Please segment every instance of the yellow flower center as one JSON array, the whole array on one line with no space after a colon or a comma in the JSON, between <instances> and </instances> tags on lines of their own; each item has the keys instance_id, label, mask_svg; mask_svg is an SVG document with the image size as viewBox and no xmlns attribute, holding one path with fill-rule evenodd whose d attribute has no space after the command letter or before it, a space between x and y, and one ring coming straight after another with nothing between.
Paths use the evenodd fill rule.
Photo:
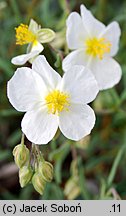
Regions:
<instances>
[{"instance_id":1,"label":"yellow flower center","mask_svg":"<svg viewBox=\"0 0 126 216\"><path fill-rule=\"evenodd\" d=\"M68 108L70 104L69 101L69 95L65 93L61 92L58 90L54 90L48 94L45 98L47 107L48 108L48 112L51 114L58 114L63 111L65 110L66 111L70 110Z\"/></svg>"},{"instance_id":2,"label":"yellow flower center","mask_svg":"<svg viewBox=\"0 0 126 216\"><path fill-rule=\"evenodd\" d=\"M22 45L27 44L33 42L33 44L36 40L37 39L35 34L31 32L28 28L28 25L21 24L21 25L16 28L15 27L16 33L16 44L18 45Z\"/></svg>"},{"instance_id":3,"label":"yellow flower center","mask_svg":"<svg viewBox=\"0 0 126 216\"><path fill-rule=\"evenodd\" d=\"M87 39L86 44L86 53L93 56L94 57L99 57L99 59L103 59L103 57L105 53L109 53L111 48L111 44L110 42L105 40L105 38L99 38L99 39L95 37L91 39Z\"/></svg>"}]
</instances>

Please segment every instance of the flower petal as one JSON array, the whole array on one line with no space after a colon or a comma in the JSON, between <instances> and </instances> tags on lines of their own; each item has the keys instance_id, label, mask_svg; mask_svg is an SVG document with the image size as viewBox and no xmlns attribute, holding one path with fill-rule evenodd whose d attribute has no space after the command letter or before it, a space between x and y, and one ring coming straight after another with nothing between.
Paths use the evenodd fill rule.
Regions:
<instances>
[{"instance_id":1,"label":"flower petal","mask_svg":"<svg viewBox=\"0 0 126 216\"><path fill-rule=\"evenodd\" d=\"M69 49L76 49L84 47L84 43L85 39L87 36L86 30L84 28L82 20L79 14L75 12L72 12L69 16L67 20L67 29L66 36L67 42Z\"/></svg>"},{"instance_id":2,"label":"flower petal","mask_svg":"<svg viewBox=\"0 0 126 216\"><path fill-rule=\"evenodd\" d=\"M43 55L41 55L37 57L34 61L32 65L32 69L35 71L42 77L49 89L50 90L51 90L57 87L57 86L61 80L61 78L59 74L50 66L46 59Z\"/></svg>"},{"instance_id":3,"label":"flower petal","mask_svg":"<svg viewBox=\"0 0 126 216\"><path fill-rule=\"evenodd\" d=\"M114 56L117 52L119 48L119 41L121 33L121 31L118 23L114 21L115 22L110 23L102 33L100 36L101 37L105 38L107 40L111 43L111 51L109 55L112 56Z\"/></svg>"},{"instance_id":4,"label":"flower petal","mask_svg":"<svg viewBox=\"0 0 126 216\"><path fill-rule=\"evenodd\" d=\"M38 36L38 40L40 43L44 43L51 42L55 37L55 32L52 30L48 28L43 28L39 30L37 34Z\"/></svg>"},{"instance_id":5,"label":"flower petal","mask_svg":"<svg viewBox=\"0 0 126 216\"><path fill-rule=\"evenodd\" d=\"M59 127L62 132L67 138L77 141L89 134L94 126L95 122L95 116L94 112L88 105L76 104L72 104L69 111L67 112L65 111L60 114L59 119Z\"/></svg>"},{"instance_id":6,"label":"flower petal","mask_svg":"<svg viewBox=\"0 0 126 216\"><path fill-rule=\"evenodd\" d=\"M103 60L94 59L91 64L90 67L98 83L100 90L107 89L112 87L118 83L120 81L122 73L120 65L113 59L109 57L107 58L103 58Z\"/></svg>"},{"instance_id":7,"label":"flower petal","mask_svg":"<svg viewBox=\"0 0 126 216\"><path fill-rule=\"evenodd\" d=\"M23 133L25 134L28 139L32 142L36 144L47 144L54 136L58 128L58 122L57 117L56 115L48 114L48 112L46 109L40 108L33 111L30 111L25 114L21 124Z\"/></svg>"},{"instance_id":8,"label":"flower petal","mask_svg":"<svg viewBox=\"0 0 126 216\"><path fill-rule=\"evenodd\" d=\"M32 64L35 59L39 54L40 53L42 52L44 48L42 44L37 41L33 42L35 43L30 43L27 48L27 53L37 52L37 55L36 55L32 58L29 59L29 62Z\"/></svg>"},{"instance_id":9,"label":"flower petal","mask_svg":"<svg viewBox=\"0 0 126 216\"><path fill-rule=\"evenodd\" d=\"M76 65L76 66L71 67L71 69L65 73L61 82L60 87L61 91L66 92L70 95L70 99L71 103L79 103L85 104L89 103L93 100L94 100L99 90L97 83L94 76L89 69L81 65L79 66Z\"/></svg>"},{"instance_id":10,"label":"flower petal","mask_svg":"<svg viewBox=\"0 0 126 216\"><path fill-rule=\"evenodd\" d=\"M27 53L32 53L30 52L37 51L38 53L38 54L43 51L44 48L42 44L37 41L33 42L35 43L30 43L27 48Z\"/></svg>"},{"instance_id":11,"label":"flower petal","mask_svg":"<svg viewBox=\"0 0 126 216\"><path fill-rule=\"evenodd\" d=\"M80 10L81 10L81 14L83 22L83 24L89 35L92 37L98 36L105 28L105 25L96 19L88 9L87 11L87 8L83 5L81 5Z\"/></svg>"},{"instance_id":12,"label":"flower petal","mask_svg":"<svg viewBox=\"0 0 126 216\"><path fill-rule=\"evenodd\" d=\"M39 25L38 24L35 20L31 19L30 21L29 28L28 29L35 34L37 33L37 31L42 27Z\"/></svg>"},{"instance_id":13,"label":"flower petal","mask_svg":"<svg viewBox=\"0 0 126 216\"><path fill-rule=\"evenodd\" d=\"M21 65L25 64L28 60L38 55L39 53L40 52L36 50L36 51L31 52L26 54L20 55L13 58L12 57L11 63L15 65Z\"/></svg>"},{"instance_id":14,"label":"flower petal","mask_svg":"<svg viewBox=\"0 0 126 216\"><path fill-rule=\"evenodd\" d=\"M45 86L43 81L39 75L31 70L30 68L24 67L18 69L8 83L7 88L7 94L10 102L14 107L16 110L24 112L29 110L33 109L33 107L38 105L40 102L40 104L44 102L43 97L44 99L44 93L45 95L47 94L47 90Z\"/></svg>"},{"instance_id":15,"label":"flower petal","mask_svg":"<svg viewBox=\"0 0 126 216\"><path fill-rule=\"evenodd\" d=\"M87 54L86 56L85 49L79 49L74 51L73 51L64 58L62 65L64 71L66 71L70 70L71 67L75 65L82 65L87 66L90 60L89 56Z\"/></svg>"}]
</instances>

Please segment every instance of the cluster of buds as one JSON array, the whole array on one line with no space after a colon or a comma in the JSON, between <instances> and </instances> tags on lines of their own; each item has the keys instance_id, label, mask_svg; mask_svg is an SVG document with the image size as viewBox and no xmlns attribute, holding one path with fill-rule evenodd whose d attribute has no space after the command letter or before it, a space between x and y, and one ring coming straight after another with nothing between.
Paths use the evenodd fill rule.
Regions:
<instances>
[{"instance_id":1,"label":"cluster of buds","mask_svg":"<svg viewBox=\"0 0 126 216\"><path fill-rule=\"evenodd\" d=\"M53 168L52 164L47 161L45 161L40 151L39 150L39 155L34 152L31 153L34 154L34 160L35 160L33 164L31 164L31 158L29 149L28 149L24 143L24 138L23 138L20 144L15 147L13 151L13 154L15 162L19 169L19 181L22 188L26 186L28 183L32 183L32 184L34 188L38 193L42 195L43 193L47 182L51 182L53 178Z\"/></svg>"},{"instance_id":2,"label":"cluster of buds","mask_svg":"<svg viewBox=\"0 0 126 216\"><path fill-rule=\"evenodd\" d=\"M24 144L24 140L22 140L21 144L18 145L14 148L13 153L14 158L15 162L19 169L19 179L21 187L24 187L25 186L30 182L33 175L33 170L30 164L30 154L29 150Z\"/></svg>"},{"instance_id":3,"label":"cluster of buds","mask_svg":"<svg viewBox=\"0 0 126 216\"><path fill-rule=\"evenodd\" d=\"M46 161L42 160L40 160L37 167L36 171L33 176L32 179L32 183L36 191L42 195L47 182L51 182L53 178L53 168L52 164Z\"/></svg>"}]
</instances>

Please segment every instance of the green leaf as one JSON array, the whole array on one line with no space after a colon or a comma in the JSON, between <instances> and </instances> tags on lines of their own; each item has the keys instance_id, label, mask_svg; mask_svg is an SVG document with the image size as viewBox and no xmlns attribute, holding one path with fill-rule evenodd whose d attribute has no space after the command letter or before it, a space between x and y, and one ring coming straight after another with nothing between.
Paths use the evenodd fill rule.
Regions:
<instances>
[{"instance_id":1,"label":"green leaf","mask_svg":"<svg viewBox=\"0 0 126 216\"><path fill-rule=\"evenodd\" d=\"M28 185L27 187L21 189L21 191L19 197L20 200L27 200L31 198L32 194L32 193L34 190L32 185Z\"/></svg>"},{"instance_id":2,"label":"green leaf","mask_svg":"<svg viewBox=\"0 0 126 216\"><path fill-rule=\"evenodd\" d=\"M46 186L44 193L42 197L43 200L63 200L64 198L63 192L62 191L58 185L54 183L48 183Z\"/></svg>"},{"instance_id":3,"label":"green leaf","mask_svg":"<svg viewBox=\"0 0 126 216\"><path fill-rule=\"evenodd\" d=\"M5 59L0 57L0 70L1 68L4 72L6 76L7 74L8 79L9 78L13 75L13 70L10 62L8 61L10 60Z\"/></svg>"},{"instance_id":4,"label":"green leaf","mask_svg":"<svg viewBox=\"0 0 126 216\"><path fill-rule=\"evenodd\" d=\"M63 145L58 149L54 151L49 155L49 159L51 160L55 160L56 162L55 164L54 175L57 182L57 183L61 183L62 177L62 170L61 172L62 168L62 165L70 150L70 145L67 143L66 143Z\"/></svg>"},{"instance_id":5,"label":"green leaf","mask_svg":"<svg viewBox=\"0 0 126 216\"><path fill-rule=\"evenodd\" d=\"M0 110L0 117L6 117L15 116L22 115L22 113L17 111L13 109L3 109L5 110Z\"/></svg>"},{"instance_id":6,"label":"green leaf","mask_svg":"<svg viewBox=\"0 0 126 216\"><path fill-rule=\"evenodd\" d=\"M2 161L10 158L11 154L12 155L10 150L0 150L0 161Z\"/></svg>"},{"instance_id":7,"label":"green leaf","mask_svg":"<svg viewBox=\"0 0 126 216\"><path fill-rule=\"evenodd\" d=\"M59 148L50 153L49 158L50 160L61 161L64 159L65 155L67 155L68 154L70 149L70 145L67 143L63 143L65 144L61 144L63 145Z\"/></svg>"},{"instance_id":8,"label":"green leaf","mask_svg":"<svg viewBox=\"0 0 126 216\"><path fill-rule=\"evenodd\" d=\"M85 199L90 199L90 197L89 193L87 189L86 181L84 173L84 167L82 163L82 160L79 156L78 161L78 166L79 180L79 184L81 191L82 197Z\"/></svg>"},{"instance_id":9,"label":"green leaf","mask_svg":"<svg viewBox=\"0 0 126 216\"><path fill-rule=\"evenodd\" d=\"M18 129L12 133L9 137L7 141L8 145L13 147L14 146L18 143L19 143L19 142L21 138L21 131L22 130Z\"/></svg>"}]
</instances>

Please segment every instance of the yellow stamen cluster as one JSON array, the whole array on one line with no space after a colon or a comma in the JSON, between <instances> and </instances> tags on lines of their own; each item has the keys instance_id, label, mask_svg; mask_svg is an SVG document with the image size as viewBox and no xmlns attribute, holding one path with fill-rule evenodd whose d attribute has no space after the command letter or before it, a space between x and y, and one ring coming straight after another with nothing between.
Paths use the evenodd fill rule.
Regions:
<instances>
[{"instance_id":1,"label":"yellow stamen cluster","mask_svg":"<svg viewBox=\"0 0 126 216\"><path fill-rule=\"evenodd\" d=\"M22 45L30 43L36 41L36 35L31 32L28 28L28 25L21 24L21 25L16 28L15 27L16 33L16 44L18 45Z\"/></svg>"},{"instance_id":2,"label":"yellow stamen cluster","mask_svg":"<svg viewBox=\"0 0 126 216\"><path fill-rule=\"evenodd\" d=\"M86 53L93 56L94 57L99 57L99 59L103 59L103 57L105 53L109 53L111 48L111 44L110 42L105 40L105 38L99 38L99 39L95 37L91 39L88 39L86 42Z\"/></svg>"},{"instance_id":3,"label":"yellow stamen cluster","mask_svg":"<svg viewBox=\"0 0 126 216\"><path fill-rule=\"evenodd\" d=\"M63 111L65 110L66 111L70 110L68 108L70 104L69 101L69 95L65 93L59 91L59 90L55 90L51 92L45 97L47 108L48 108L48 112L51 114L58 114Z\"/></svg>"}]
</instances>

